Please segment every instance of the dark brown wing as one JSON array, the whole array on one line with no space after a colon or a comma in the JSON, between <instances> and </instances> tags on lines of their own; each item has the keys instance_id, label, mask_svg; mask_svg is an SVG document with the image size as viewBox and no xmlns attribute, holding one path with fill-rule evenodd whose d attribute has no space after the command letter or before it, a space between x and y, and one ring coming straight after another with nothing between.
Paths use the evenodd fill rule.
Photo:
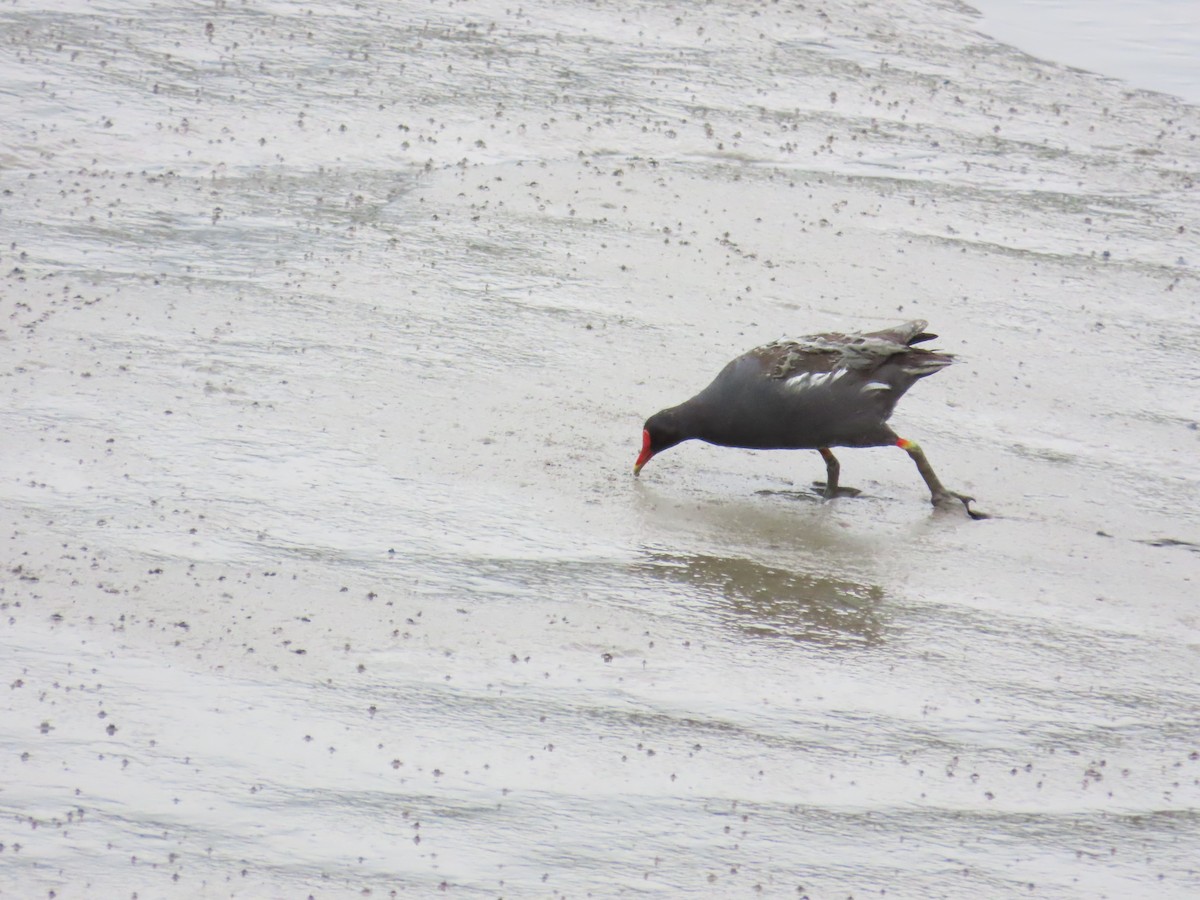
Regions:
<instances>
[{"instance_id":1,"label":"dark brown wing","mask_svg":"<svg viewBox=\"0 0 1200 900\"><path fill-rule=\"evenodd\" d=\"M951 362L952 356L923 349L913 350L911 345L934 339L937 335L923 331L928 323L922 320L914 320L898 326L869 333L823 333L790 340L775 341L750 352L762 362L767 378L786 379L806 373L825 373L841 369L871 371L896 356L906 354L912 368L925 375Z\"/></svg>"}]
</instances>

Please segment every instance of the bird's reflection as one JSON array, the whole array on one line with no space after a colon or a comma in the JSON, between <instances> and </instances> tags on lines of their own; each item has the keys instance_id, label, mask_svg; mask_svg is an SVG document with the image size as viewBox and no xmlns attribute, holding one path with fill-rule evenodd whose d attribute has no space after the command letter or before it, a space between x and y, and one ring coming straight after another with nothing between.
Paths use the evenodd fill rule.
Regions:
<instances>
[{"instance_id":1,"label":"bird's reflection","mask_svg":"<svg viewBox=\"0 0 1200 900\"><path fill-rule=\"evenodd\" d=\"M721 611L726 619L744 633L753 637L780 638L839 647L861 647L882 644L888 626L881 611L883 592L880 587L822 575L778 569L750 559L705 555L689 555L649 551L637 567L654 577L720 594L725 599Z\"/></svg>"}]
</instances>

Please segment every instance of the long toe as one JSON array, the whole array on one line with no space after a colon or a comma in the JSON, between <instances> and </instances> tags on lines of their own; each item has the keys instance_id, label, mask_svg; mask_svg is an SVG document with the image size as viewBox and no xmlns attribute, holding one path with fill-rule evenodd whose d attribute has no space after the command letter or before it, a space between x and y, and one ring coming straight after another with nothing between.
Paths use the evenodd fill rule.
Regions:
<instances>
[{"instance_id":1,"label":"long toe","mask_svg":"<svg viewBox=\"0 0 1200 900\"><path fill-rule=\"evenodd\" d=\"M861 495L862 491L856 488L843 486L837 486L833 492L829 492L827 483L823 482L812 482L812 489L826 499L832 499L835 497L856 497Z\"/></svg>"},{"instance_id":2,"label":"long toe","mask_svg":"<svg viewBox=\"0 0 1200 900\"><path fill-rule=\"evenodd\" d=\"M932 505L941 510L954 511L964 510L970 518L978 520L989 518L988 514L971 508L971 503L975 502L975 498L952 491L943 491L932 495L931 500Z\"/></svg>"}]
</instances>

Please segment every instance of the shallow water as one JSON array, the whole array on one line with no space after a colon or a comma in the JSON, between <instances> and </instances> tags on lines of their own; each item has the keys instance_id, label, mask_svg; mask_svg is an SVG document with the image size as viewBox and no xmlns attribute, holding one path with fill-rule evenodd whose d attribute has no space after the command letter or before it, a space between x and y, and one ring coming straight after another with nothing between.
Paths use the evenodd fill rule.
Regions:
<instances>
[{"instance_id":1,"label":"shallow water","mask_svg":"<svg viewBox=\"0 0 1200 900\"><path fill-rule=\"evenodd\" d=\"M978 27L984 33L1034 55L1118 79L1136 89L1166 92L1194 104L1200 103L1200 72L1194 62L1200 50L1200 10L1188 0L1150 0L1134 6L1118 0L972 0L971 4L983 14Z\"/></svg>"},{"instance_id":2,"label":"shallow water","mask_svg":"<svg viewBox=\"0 0 1200 900\"><path fill-rule=\"evenodd\" d=\"M0 163L3 584L4 717L0 718L0 891L17 896L353 896L447 891L484 896L617 895L1192 897L1200 890L1200 698L1196 602L1200 539L1196 189L1200 113L1181 102L1034 59L985 39L966 7L906 1L883 12L852 6L349 4L345 6L16 6L0 13ZM843 451L843 480L865 494L824 506L802 493L824 471L818 455L679 446L631 477L644 417L702 388L728 358L778 336L885 324L925 317L960 363L913 389L892 424L922 445L949 486L975 495L992 520L933 513L910 461L896 450Z\"/></svg>"}]
</instances>

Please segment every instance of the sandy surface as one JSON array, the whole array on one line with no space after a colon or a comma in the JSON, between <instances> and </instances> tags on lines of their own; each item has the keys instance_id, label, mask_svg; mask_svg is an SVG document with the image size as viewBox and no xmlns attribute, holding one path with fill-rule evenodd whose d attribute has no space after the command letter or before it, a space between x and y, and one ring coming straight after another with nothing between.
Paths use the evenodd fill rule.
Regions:
<instances>
[{"instance_id":1,"label":"sandy surface","mask_svg":"<svg viewBox=\"0 0 1200 900\"><path fill-rule=\"evenodd\" d=\"M22 4L0 11L0 669L0 895L72 897L612 896L1193 897L1200 893L1200 516L1199 111L1178 101L1035 60L983 38L970 11L952 4L523 4L189 5ZM816 453L735 451L688 443L631 475L644 417L701 389L729 357L779 336L928 319L959 363L912 389L892 425L924 446L947 486L976 495L989 521L936 514L902 451L844 451L843 480L865 494L827 505L796 496L824 470Z\"/></svg>"}]
</instances>

